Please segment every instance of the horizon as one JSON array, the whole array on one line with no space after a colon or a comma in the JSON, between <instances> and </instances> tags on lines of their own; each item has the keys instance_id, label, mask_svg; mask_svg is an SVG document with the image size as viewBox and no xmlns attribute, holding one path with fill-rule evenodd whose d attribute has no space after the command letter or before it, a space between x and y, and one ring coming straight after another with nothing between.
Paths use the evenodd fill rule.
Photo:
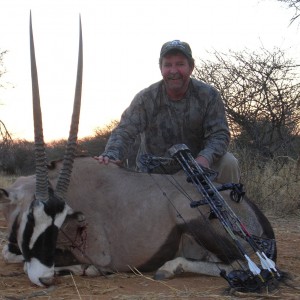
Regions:
<instances>
[{"instance_id":1,"label":"horizon","mask_svg":"<svg viewBox=\"0 0 300 300\"><path fill-rule=\"evenodd\" d=\"M247 50L255 51L262 47L271 50L275 47L285 50L292 58L299 60L300 51L299 32L296 24L288 26L295 11L276 0L235 0L221 1L187 0L184 4L178 0L169 1L107 0L98 1L92 0L63 1L55 0L2 0L2 8L0 12L0 30L1 38L0 51L9 50L3 61L7 73L1 77L1 84L8 82L5 89L0 89L0 118L14 138L18 138L33 141L33 131L29 47L29 11L31 10L39 80L45 142L63 139L68 136L74 92L77 63L79 14L82 21L84 65L81 114L79 129L79 138L92 136L97 128L103 128L115 120L119 121L121 114L139 91L160 80L161 76L158 66L159 51L163 43L170 40L178 39L188 42L191 46L196 63L199 58L209 59L214 50L225 53L230 50L239 51Z\"/></svg>"}]
</instances>

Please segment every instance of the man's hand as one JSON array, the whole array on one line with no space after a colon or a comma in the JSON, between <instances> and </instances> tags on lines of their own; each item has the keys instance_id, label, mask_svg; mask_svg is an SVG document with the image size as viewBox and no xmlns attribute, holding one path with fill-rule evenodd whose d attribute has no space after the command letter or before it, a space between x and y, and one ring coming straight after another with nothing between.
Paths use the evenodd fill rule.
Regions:
<instances>
[{"instance_id":1,"label":"man's hand","mask_svg":"<svg viewBox=\"0 0 300 300\"><path fill-rule=\"evenodd\" d=\"M100 155L101 156L94 156L94 159L98 161L100 164L104 164L106 165L110 163L113 163L119 165L121 164L121 161L119 160L115 160L109 159L109 157L108 156L104 156Z\"/></svg>"},{"instance_id":2,"label":"man's hand","mask_svg":"<svg viewBox=\"0 0 300 300\"><path fill-rule=\"evenodd\" d=\"M195 159L198 164L206 168L210 168L208 160L203 156L199 156Z\"/></svg>"}]
</instances>

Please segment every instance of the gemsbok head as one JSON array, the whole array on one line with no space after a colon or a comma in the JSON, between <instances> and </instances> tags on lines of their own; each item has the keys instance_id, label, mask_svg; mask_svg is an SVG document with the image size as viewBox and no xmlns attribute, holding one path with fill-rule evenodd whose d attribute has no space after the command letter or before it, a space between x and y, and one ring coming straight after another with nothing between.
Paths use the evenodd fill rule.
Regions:
<instances>
[{"instance_id":1,"label":"gemsbok head","mask_svg":"<svg viewBox=\"0 0 300 300\"><path fill-rule=\"evenodd\" d=\"M30 13L30 45L31 67L34 123L35 143L36 170L35 193L31 203L23 210L20 206L18 218L14 219L17 237L16 241L25 262L24 268L32 282L41 286L52 284L54 273L54 257L58 232L67 215L72 212L71 208L67 205L65 199L68 188L74 160L77 141L78 126L79 122L81 100L83 61L81 20L80 23L78 65L74 103L72 119L69 136L65 152L62 169L55 187L51 186L48 179L47 160L43 135L42 116L40 102L38 79L35 54L32 26L32 19Z\"/></svg>"}]
</instances>

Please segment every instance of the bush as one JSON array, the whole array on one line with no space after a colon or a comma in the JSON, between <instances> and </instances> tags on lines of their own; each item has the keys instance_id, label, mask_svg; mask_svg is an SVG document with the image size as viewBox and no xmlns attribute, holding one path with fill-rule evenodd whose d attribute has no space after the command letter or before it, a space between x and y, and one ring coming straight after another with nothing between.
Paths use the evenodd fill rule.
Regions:
<instances>
[{"instance_id":1,"label":"bush","mask_svg":"<svg viewBox=\"0 0 300 300\"><path fill-rule=\"evenodd\" d=\"M244 184L247 196L263 210L278 215L282 215L291 214L300 209L300 176L296 161L288 157L278 157L267 159L263 159L259 156L254 154L244 147L243 149L236 150L235 154L239 161L242 175L242 183Z\"/></svg>"},{"instance_id":2,"label":"bush","mask_svg":"<svg viewBox=\"0 0 300 300\"><path fill-rule=\"evenodd\" d=\"M35 163L34 144L33 142L29 142L25 140L17 140L9 145L9 147L1 150L1 171L7 174L27 175L34 173L35 169Z\"/></svg>"},{"instance_id":3,"label":"bush","mask_svg":"<svg viewBox=\"0 0 300 300\"><path fill-rule=\"evenodd\" d=\"M27 175L35 173L35 147L34 142L29 142L25 140L15 140L8 146L0 148L0 170L5 174ZM92 156L99 155L104 149L108 138L112 130L118 122L114 121L103 129L96 129L94 137L87 137L78 141L78 143L76 155L83 155ZM54 141L45 145L48 162L62 159L64 156L67 140L62 139L60 140Z\"/></svg>"},{"instance_id":4,"label":"bush","mask_svg":"<svg viewBox=\"0 0 300 300\"><path fill-rule=\"evenodd\" d=\"M291 214L300 208L300 182L299 167L296 160L289 157L278 156L272 157L263 156L259 151L255 152L247 146L243 147L238 143L232 142L230 151L238 158L242 175L242 183L244 184L247 196L259 206L262 210L279 215L282 214ZM5 173L21 175L33 174L35 171L35 164L34 143L22 140L18 140L13 143L10 150L4 150L9 154L4 164L0 166ZM78 141L77 155L83 155L92 156L99 155L104 149L111 132L118 122L113 122L104 129L96 129L94 136L84 138ZM46 145L47 156L49 161L62 159L64 155L66 140L59 140ZM136 150L137 152L138 140L131 148L128 159L128 166L134 169Z\"/></svg>"}]
</instances>

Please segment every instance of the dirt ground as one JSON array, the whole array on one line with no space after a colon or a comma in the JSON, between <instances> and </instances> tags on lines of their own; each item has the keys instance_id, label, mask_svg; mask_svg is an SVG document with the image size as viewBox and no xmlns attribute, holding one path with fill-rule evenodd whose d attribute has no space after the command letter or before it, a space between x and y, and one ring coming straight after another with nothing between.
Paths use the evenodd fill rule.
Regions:
<instances>
[{"instance_id":1,"label":"dirt ground","mask_svg":"<svg viewBox=\"0 0 300 300\"><path fill-rule=\"evenodd\" d=\"M92 278L73 276L70 275L56 278L55 285L47 289L34 286L24 274L22 266L18 265L6 264L0 257L0 299L82 299L86 300L99 299L103 300L110 299L128 300L147 299L229 299L265 299L269 298L284 299L300 299L300 216L285 219L268 216L273 226L277 237L278 253L278 257L277 266L283 271L289 272L293 279L288 281L289 285L281 284L278 289L271 293L265 292L261 294L228 293L228 283L224 279L188 274L183 275L167 281L156 281L152 280L152 274L117 274L106 277L96 277ZM0 231L1 251L5 242L6 230L5 223L0 213Z\"/></svg>"}]
</instances>

